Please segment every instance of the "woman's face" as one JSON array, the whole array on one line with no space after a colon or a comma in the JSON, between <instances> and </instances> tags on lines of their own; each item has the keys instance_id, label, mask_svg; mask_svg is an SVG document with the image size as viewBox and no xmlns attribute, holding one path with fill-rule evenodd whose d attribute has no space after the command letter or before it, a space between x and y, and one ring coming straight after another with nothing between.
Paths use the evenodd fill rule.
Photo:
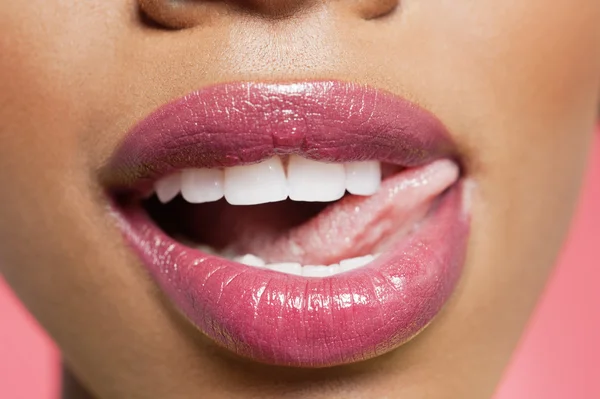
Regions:
<instances>
[{"instance_id":1,"label":"woman's face","mask_svg":"<svg viewBox=\"0 0 600 399\"><path fill-rule=\"evenodd\" d=\"M600 101L600 2L593 0L424 1L420 0L266 1L93 1L3 0L0 9L0 183L3 188L0 215L0 272L61 348L66 365L99 398L322 398L404 398L489 397L497 382L549 272L566 231L577 194ZM238 357L214 344L230 342L214 336L192 313L222 323L209 305L198 304L188 313L167 280L158 278L121 232L114 205L115 153L158 150L177 141L177 128L170 140L147 141L145 149L123 150L121 144L133 126L163 104L212 85L231 82L273 82L269 92L282 101L274 105L263 97L267 131L272 114L286 109L290 87L278 83L316 81L354 82L391 93L385 100L369 100L377 115L377 101L392 101L386 119L398 106L408 119L421 119L392 95L402 97L433 113L449 132L453 158L461 167L460 187L471 187L462 205L469 234L452 230L458 222L450 218L449 233L468 237L465 251L438 262L460 263L460 279L442 296L444 280L423 301L444 297L433 305L444 305L436 318L411 341L389 352L420 329L369 355L363 350L357 360L386 352L363 363L325 359L319 364L352 363L332 368L295 368L261 364ZM231 112L242 88L261 97L260 85L218 86L213 111L207 91L195 106L208 106L203 115L215 113L223 100ZM266 341L262 351L240 348L237 353L269 361L267 349L277 357L281 348ZM267 321L260 319L258 325L246 325L244 334L226 329L234 323L215 326L237 343ZM136 133L140 149L145 135L162 135L159 124ZM219 142L217 128L205 143ZM199 145L194 155L209 158ZM243 113L257 104L240 105ZM302 97L307 86L300 84L298 96ZM233 87L233 99L222 93ZM307 332L319 331L308 321ZM207 300L200 286L197 295ZM366 92L375 97L384 91Z\"/></svg>"}]
</instances>

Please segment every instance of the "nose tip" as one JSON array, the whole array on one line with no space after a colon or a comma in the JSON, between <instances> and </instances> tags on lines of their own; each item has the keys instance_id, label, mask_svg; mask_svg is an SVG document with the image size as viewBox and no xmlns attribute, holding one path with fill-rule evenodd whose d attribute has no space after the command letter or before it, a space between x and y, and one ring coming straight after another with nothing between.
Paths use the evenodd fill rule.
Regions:
<instances>
[{"instance_id":1,"label":"nose tip","mask_svg":"<svg viewBox=\"0 0 600 399\"><path fill-rule=\"evenodd\" d=\"M211 20L216 17L232 11L237 11L275 18L289 17L320 4L324 5L329 2L335 2L350 9L363 19L373 19L389 13L397 7L399 0L138 0L139 7L148 17L164 26L175 29L189 28Z\"/></svg>"}]
</instances>

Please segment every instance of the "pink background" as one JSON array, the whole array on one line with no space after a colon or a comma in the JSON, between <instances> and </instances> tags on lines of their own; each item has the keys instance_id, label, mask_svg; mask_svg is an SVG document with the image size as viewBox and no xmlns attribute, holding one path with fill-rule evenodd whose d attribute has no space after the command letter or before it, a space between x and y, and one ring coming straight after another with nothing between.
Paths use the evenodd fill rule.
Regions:
<instances>
[{"instance_id":1,"label":"pink background","mask_svg":"<svg viewBox=\"0 0 600 399\"><path fill-rule=\"evenodd\" d=\"M585 188L569 239L566 244L556 270L522 340L504 379L494 399L600 399L600 144L600 133L593 149L593 155ZM58 381L57 354L51 343L0 280L0 399L58 399Z\"/></svg>"}]
</instances>

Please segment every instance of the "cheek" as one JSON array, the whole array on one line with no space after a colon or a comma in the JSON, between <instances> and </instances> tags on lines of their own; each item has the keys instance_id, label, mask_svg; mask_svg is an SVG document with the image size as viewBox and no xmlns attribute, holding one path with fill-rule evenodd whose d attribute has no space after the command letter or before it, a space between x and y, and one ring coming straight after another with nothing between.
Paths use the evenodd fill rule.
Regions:
<instances>
[{"instance_id":1,"label":"cheek","mask_svg":"<svg viewBox=\"0 0 600 399\"><path fill-rule=\"evenodd\" d=\"M491 304L509 320L519 320L507 325L515 327L523 324L528 313L515 311L515 306L532 307L564 236L579 189L581 175L586 163L590 137L596 120L600 81L600 2L587 0L563 1L516 0L499 2L472 2L470 7L443 2L445 18L437 17L436 35L446 37L448 50L438 42L437 51L448 59L432 76L442 76L438 83L447 90L440 111L458 132L464 132L464 141L471 153L470 172L479 184L475 212L470 275L465 279L473 299L468 307L477 308L476 303ZM512 335L505 329L501 341ZM491 327L495 321L490 321L490 327L503 331L500 325ZM512 293L520 293L521 297L512 297ZM451 59L449 51L457 51Z\"/></svg>"},{"instance_id":2,"label":"cheek","mask_svg":"<svg viewBox=\"0 0 600 399\"><path fill-rule=\"evenodd\" d=\"M550 3L540 0L524 0L461 2L440 0L422 11L422 18L415 19L414 34L424 38L419 51L413 51L417 60L412 66L423 65L429 72L427 85L445 88L449 95L442 103L448 105L458 101L448 101L451 96L460 101L462 111L453 115L478 114L487 118L501 115L548 119L573 114L579 118L582 112L589 112L589 103L597 99L598 80L600 76L600 2L589 0L557 0Z\"/></svg>"},{"instance_id":3,"label":"cheek","mask_svg":"<svg viewBox=\"0 0 600 399\"><path fill-rule=\"evenodd\" d=\"M36 269L36 261L19 268L17 260L27 254L32 258L42 259L49 230L66 231L58 220L66 214L74 214L77 209L61 209L65 199L80 196L79 190L90 183L85 182L89 169L83 147L83 131L103 131L95 121L103 116L102 94L110 91L112 80L107 78L118 54L114 51L118 24L123 24L129 8L117 5L120 1L68 2L34 0L29 2L4 1L0 7L0 133L0 186L9 188L3 191L3 205L0 209L0 270L12 284L27 287L36 278L27 268Z\"/></svg>"},{"instance_id":4,"label":"cheek","mask_svg":"<svg viewBox=\"0 0 600 399\"><path fill-rule=\"evenodd\" d=\"M596 118L600 91L600 2L589 0L561 0L550 3L541 0L475 1L461 2L440 0L429 6L423 5L417 10L423 18L406 20L416 36L425 38L408 49L414 57L410 68L426 75L416 92L423 93L431 108L458 134L471 156L469 165L473 173L489 183L490 189L502 187L505 191L558 198L554 203L552 199L542 209L561 209L562 190L573 192L584 161L591 131ZM526 205L532 202L523 196Z\"/></svg>"}]
</instances>

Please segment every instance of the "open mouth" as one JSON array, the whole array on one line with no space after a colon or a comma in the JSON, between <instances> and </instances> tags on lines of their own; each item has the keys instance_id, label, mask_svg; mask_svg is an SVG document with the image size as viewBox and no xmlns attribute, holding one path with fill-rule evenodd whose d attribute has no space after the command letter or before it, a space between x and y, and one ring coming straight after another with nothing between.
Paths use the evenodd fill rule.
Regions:
<instances>
[{"instance_id":1,"label":"open mouth","mask_svg":"<svg viewBox=\"0 0 600 399\"><path fill-rule=\"evenodd\" d=\"M145 209L160 228L180 243L207 253L247 265L308 277L323 277L335 275L367 265L412 231L433 207L434 200L458 179L457 165L447 160L441 160L422 167L404 171L393 165L385 165L386 174L382 175L380 161L355 162L343 164L318 162L296 156L286 157L285 162L277 156L257 164L219 169L190 169L167 176L156 183L156 196L144 203Z\"/></svg>"},{"instance_id":2,"label":"open mouth","mask_svg":"<svg viewBox=\"0 0 600 399\"><path fill-rule=\"evenodd\" d=\"M380 355L408 341L431 322L450 295L459 276L466 249L468 218L462 205L462 186L455 151L442 125L431 114L406 101L366 87L339 82L281 84L230 84L208 88L165 106L137 125L123 142L102 174L113 200L113 210L127 240L164 292L186 317L215 342L243 356L267 363L306 367L322 367L359 361Z\"/></svg>"}]
</instances>

